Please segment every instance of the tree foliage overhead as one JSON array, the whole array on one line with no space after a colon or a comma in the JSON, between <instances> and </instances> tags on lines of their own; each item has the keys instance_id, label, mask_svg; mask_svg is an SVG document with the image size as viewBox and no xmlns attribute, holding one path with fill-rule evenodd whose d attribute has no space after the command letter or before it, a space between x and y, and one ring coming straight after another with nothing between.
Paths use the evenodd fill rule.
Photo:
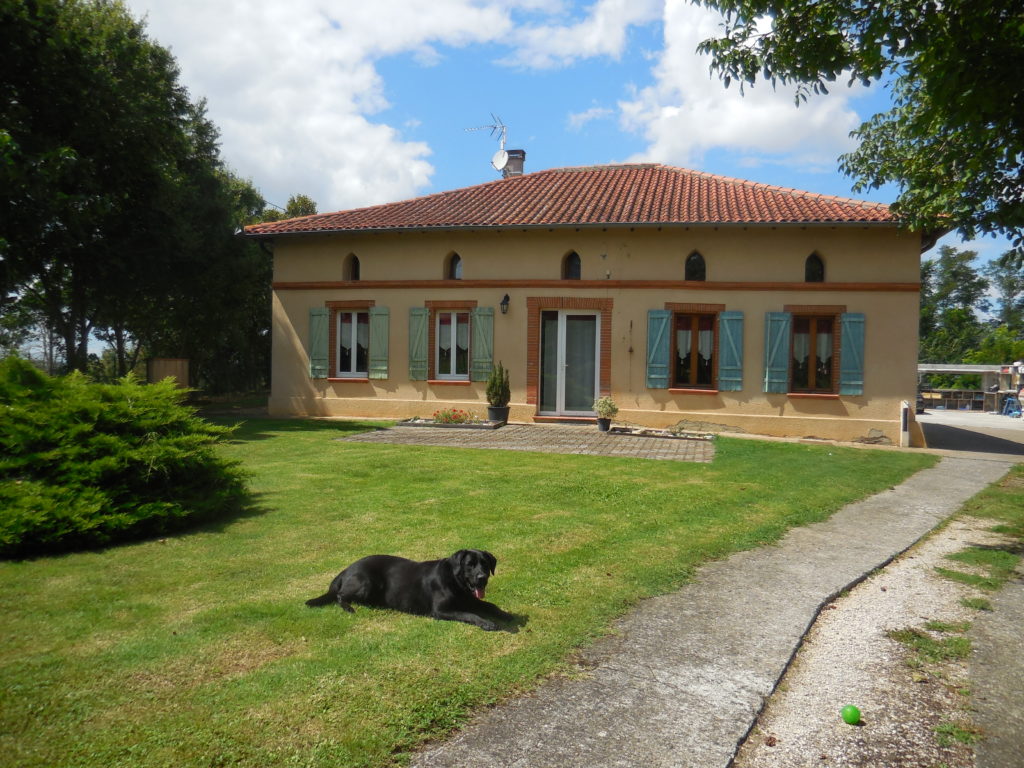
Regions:
<instances>
[{"instance_id":1,"label":"tree foliage overhead","mask_svg":"<svg viewBox=\"0 0 1024 768\"><path fill-rule=\"evenodd\" d=\"M732 79L751 86L761 77L772 83L796 84L798 102L812 93L824 93L835 80L864 83L881 82L892 88L893 108L868 120L853 134L861 141L857 150L840 158L842 170L854 178L857 191L896 182L902 191L893 209L909 227L923 231L958 229L967 240L980 234L999 233L1011 237L1015 248L1011 261L1019 270L1024 249L1024 127L1024 5L1015 0L699 0L725 15L724 34L700 43L699 50L712 56L712 67L728 86Z\"/></svg>"}]
</instances>

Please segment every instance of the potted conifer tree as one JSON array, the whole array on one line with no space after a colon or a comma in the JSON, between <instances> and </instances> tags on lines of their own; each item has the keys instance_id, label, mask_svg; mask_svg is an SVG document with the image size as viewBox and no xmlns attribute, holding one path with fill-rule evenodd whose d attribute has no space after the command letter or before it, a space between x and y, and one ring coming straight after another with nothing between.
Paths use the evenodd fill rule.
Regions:
<instances>
[{"instance_id":1,"label":"potted conifer tree","mask_svg":"<svg viewBox=\"0 0 1024 768\"><path fill-rule=\"evenodd\" d=\"M510 391L509 374L500 361L497 366L493 366L487 382L486 393L488 404L488 420L494 422L507 423L509 412Z\"/></svg>"}]
</instances>

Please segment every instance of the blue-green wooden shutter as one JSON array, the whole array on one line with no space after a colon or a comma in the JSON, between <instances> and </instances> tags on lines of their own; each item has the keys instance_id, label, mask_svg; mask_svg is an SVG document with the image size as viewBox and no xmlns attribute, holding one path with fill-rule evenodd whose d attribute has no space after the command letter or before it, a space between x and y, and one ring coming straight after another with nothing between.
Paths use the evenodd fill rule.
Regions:
<instances>
[{"instance_id":1,"label":"blue-green wooden shutter","mask_svg":"<svg viewBox=\"0 0 1024 768\"><path fill-rule=\"evenodd\" d=\"M721 391L742 391L743 385L743 313L738 311L725 311L718 314L719 343L719 359L717 388Z\"/></svg>"},{"instance_id":2,"label":"blue-green wooden shutter","mask_svg":"<svg viewBox=\"0 0 1024 768\"><path fill-rule=\"evenodd\" d=\"M309 309L309 374L311 378L328 378L328 341L329 335L328 331L329 311L324 307L314 307Z\"/></svg>"},{"instance_id":3,"label":"blue-green wooden shutter","mask_svg":"<svg viewBox=\"0 0 1024 768\"><path fill-rule=\"evenodd\" d=\"M471 381L487 381L493 365L493 331L494 311L493 307L478 307L471 310L471 337L470 352L471 356L470 377Z\"/></svg>"},{"instance_id":4,"label":"blue-green wooden shutter","mask_svg":"<svg viewBox=\"0 0 1024 768\"><path fill-rule=\"evenodd\" d=\"M369 362L368 379L388 379L389 339L389 311L387 307L369 307Z\"/></svg>"},{"instance_id":5,"label":"blue-green wooden shutter","mask_svg":"<svg viewBox=\"0 0 1024 768\"><path fill-rule=\"evenodd\" d=\"M669 361L671 350L670 338L672 312L668 310L661 310L653 309L648 311L647 356L647 376L646 387L653 389L664 389L669 387Z\"/></svg>"},{"instance_id":6,"label":"blue-green wooden shutter","mask_svg":"<svg viewBox=\"0 0 1024 768\"><path fill-rule=\"evenodd\" d=\"M764 393L786 393L788 389L788 375L790 352L790 337L792 318L790 313L784 312L770 312L766 314Z\"/></svg>"},{"instance_id":7,"label":"blue-green wooden shutter","mask_svg":"<svg viewBox=\"0 0 1024 768\"><path fill-rule=\"evenodd\" d=\"M414 307L410 309L409 320L409 380L427 380L428 374L428 337L429 309L422 307Z\"/></svg>"},{"instance_id":8,"label":"blue-green wooden shutter","mask_svg":"<svg viewBox=\"0 0 1024 768\"><path fill-rule=\"evenodd\" d=\"M861 313L843 313L841 317L840 380L839 394L844 395L862 395L864 390L864 356L865 334L865 315Z\"/></svg>"}]
</instances>

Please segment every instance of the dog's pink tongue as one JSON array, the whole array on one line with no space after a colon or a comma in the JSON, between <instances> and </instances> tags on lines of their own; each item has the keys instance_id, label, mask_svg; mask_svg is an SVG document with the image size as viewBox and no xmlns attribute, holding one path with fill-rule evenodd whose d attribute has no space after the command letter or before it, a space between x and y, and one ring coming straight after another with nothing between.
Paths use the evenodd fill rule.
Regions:
<instances>
[{"instance_id":1,"label":"dog's pink tongue","mask_svg":"<svg viewBox=\"0 0 1024 768\"><path fill-rule=\"evenodd\" d=\"M474 588L473 593L476 598L482 600L484 599L484 588Z\"/></svg>"}]
</instances>

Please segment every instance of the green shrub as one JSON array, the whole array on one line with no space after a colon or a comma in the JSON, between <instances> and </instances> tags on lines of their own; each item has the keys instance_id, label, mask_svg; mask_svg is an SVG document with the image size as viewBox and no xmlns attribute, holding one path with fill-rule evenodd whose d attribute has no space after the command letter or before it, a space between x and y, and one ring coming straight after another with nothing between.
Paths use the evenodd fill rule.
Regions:
<instances>
[{"instance_id":1,"label":"green shrub","mask_svg":"<svg viewBox=\"0 0 1024 768\"><path fill-rule=\"evenodd\" d=\"M500 361L497 366L493 366L490 373L486 387L486 395L489 405L493 407L504 407L508 406L511 396L510 389L510 382L508 370L504 368Z\"/></svg>"},{"instance_id":2,"label":"green shrub","mask_svg":"<svg viewBox=\"0 0 1024 768\"><path fill-rule=\"evenodd\" d=\"M237 465L219 456L214 445L232 430L207 423L182 403L186 395L169 381L146 386L130 375L114 384L98 384L77 373L61 378L49 377L14 356L0 362L0 557L10 557L101 545L139 537L166 533L188 525L241 511L247 502L243 476Z\"/></svg>"}]
</instances>

